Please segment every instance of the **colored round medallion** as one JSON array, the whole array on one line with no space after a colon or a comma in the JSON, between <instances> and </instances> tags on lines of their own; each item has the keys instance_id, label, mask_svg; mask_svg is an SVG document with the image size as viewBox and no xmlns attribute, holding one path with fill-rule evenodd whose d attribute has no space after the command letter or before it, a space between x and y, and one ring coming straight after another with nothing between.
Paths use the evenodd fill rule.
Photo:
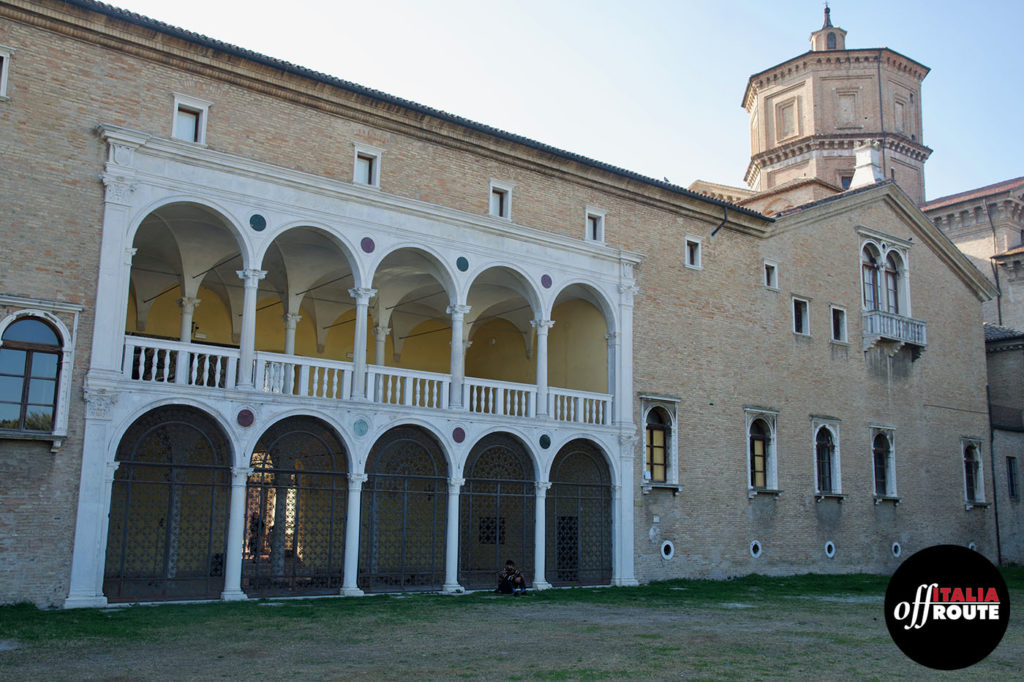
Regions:
<instances>
[{"instance_id":1,"label":"colored round medallion","mask_svg":"<svg viewBox=\"0 0 1024 682\"><path fill-rule=\"evenodd\" d=\"M457 443L461 443L465 440L466 434L464 430L460 427L456 427L452 432L452 436L453 440Z\"/></svg>"},{"instance_id":2,"label":"colored round medallion","mask_svg":"<svg viewBox=\"0 0 1024 682\"><path fill-rule=\"evenodd\" d=\"M356 435L360 437L365 435L368 431L368 423L363 419L358 419L353 426L353 430Z\"/></svg>"},{"instance_id":3,"label":"colored round medallion","mask_svg":"<svg viewBox=\"0 0 1024 682\"><path fill-rule=\"evenodd\" d=\"M542 286L546 289L552 287L552 278L546 274L542 276L541 281Z\"/></svg>"},{"instance_id":4,"label":"colored round medallion","mask_svg":"<svg viewBox=\"0 0 1024 682\"><path fill-rule=\"evenodd\" d=\"M458 270L462 272L466 272L469 267L469 262L467 258L460 256L456 261L456 265Z\"/></svg>"},{"instance_id":5,"label":"colored round medallion","mask_svg":"<svg viewBox=\"0 0 1024 682\"><path fill-rule=\"evenodd\" d=\"M243 409L238 412L237 419L238 424L244 427L250 427L254 422L254 413L248 409Z\"/></svg>"},{"instance_id":6,"label":"colored round medallion","mask_svg":"<svg viewBox=\"0 0 1024 682\"><path fill-rule=\"evenodd\" d=\"M266 228L267 224L265 217L259 214L253 214L250 218L250 226L253 230L258 232L262 231Z\"/></svg>"},{"instance_id":7,"label":"colored round medallion","mask_svg":"<svg viewBox=\"0 0 1024 682\"><path fill-rule=\"evenodd\" d=\"M372 253L375 249L375 243L373 239L368 237L364 237L361 241L360 245L362 249L365 253Z\"/></svg>"},{"instance_id":8,"label":"colored round medallion","mask_svg":"<svg viewBox=\"0 0 1024 682\"><path fill-rule=\"evenodd\" d=\"M544 434L540 436L539 442L542 449L548 449L551 444L551 440L550 435Z\"/></svg>"}]
</instances>

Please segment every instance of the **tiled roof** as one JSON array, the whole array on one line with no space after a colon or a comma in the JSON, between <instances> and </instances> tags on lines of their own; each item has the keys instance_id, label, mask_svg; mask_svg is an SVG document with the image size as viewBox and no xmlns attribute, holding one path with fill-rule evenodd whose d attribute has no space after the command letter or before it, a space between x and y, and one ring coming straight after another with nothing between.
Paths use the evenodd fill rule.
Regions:
<instances>
[{"instance_id":1,"label":"tiled roof","mask_svg":"<svg viewBox=\"0 0 1024 682\"><path fill-rule=\"evenodd\" d=\"M1018 255L1024 255L1024 244L1015 247L994 255L994 258L1006 257Z\"/></svg>"},{"instance_id":2,"label":"tiled roof","mask_svg":"<svg viewBox=\"0 0 1024 682\"><path fill-rule=\"evenodd\" d=\"M984 325L985 342L1009 340L1024 338L1024 332L994 324L986 323Z\"/></svg>"},{"instance_id":3,"label":"tiled roof","mask_svg":"<svg viewBox=\"0 0 1024 682\"><path fill-rule=\"evenodd\" d=\"M1008 180L955 194L944 196L925 203L921 207L922 211L927 211L958 203L1008 191L1020 185L1024 190L1024 177L1019 177L1014 179Z\"/></svg>"},{"instance_id":4,"label":"tiled roof","mask_svg":"<svg viewBox=\"0 0 1024 682\"><path fill-rule=\"evenodd\" d=\"M205 47L210 48L357 94L456 124L485 134L519 144L619 176L719 206L771 222L773 219L750 209L704 195L671 183L662 181L625 169L518 135L348 81L236 46L95 0L63 0L68 4L115 18Z\"/></svg>"}]
</instances>

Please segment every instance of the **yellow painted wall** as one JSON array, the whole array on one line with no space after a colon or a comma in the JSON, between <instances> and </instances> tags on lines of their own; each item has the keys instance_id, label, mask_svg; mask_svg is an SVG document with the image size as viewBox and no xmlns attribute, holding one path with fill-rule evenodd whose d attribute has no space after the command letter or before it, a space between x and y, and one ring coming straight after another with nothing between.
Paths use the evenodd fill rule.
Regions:
<instances>
[{"instance_id":1,"label":"yellow painted wall","mask_svg":"<svg viewBox=\"0 0 1024 682\"><path fill-rule=\"evenodd\" d=\"M535 356L527 358L526 340L515 326L506 320L492 319L476 329L471 339L472 343L466 354L466 376L505 381L532 384L536 382L536 361Z\"/></svg>"},{"instance_id":2,"label":"yellow painted wall","mask_svg":"<svg viewBox=\"0 0 1024 682\"><path fill-rule=\"evenodd\" d=\"M549 333L548 350L549 386L604 393L607 392L607 327L600 311L590 303L580 300L572 300L555 306L551 316L555 323Z\"/></svg>"},{"instance_id":3,"label":"yellow painted wall","mask_svg":"<svg viewBox=\"0 0 1024 682\"><path fill-rule=\"evenodd\" d=\"M399 367L409 369L442 373L446 374L450 372L450 352L451 333L448 323L436 320L427 320L414 328L404 342L401 353ZM389 356L389 364L393 364L393 357Z\"/></svg>"}]
</instances>

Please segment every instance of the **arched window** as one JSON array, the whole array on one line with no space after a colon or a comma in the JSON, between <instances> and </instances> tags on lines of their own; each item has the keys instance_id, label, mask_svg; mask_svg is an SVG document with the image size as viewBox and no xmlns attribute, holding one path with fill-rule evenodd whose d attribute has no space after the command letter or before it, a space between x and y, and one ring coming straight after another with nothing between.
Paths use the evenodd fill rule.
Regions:
<instances>
[{"instance_id":1,"label":"arched window","mask_svg":"<svg viewBox=\"0 0 1024 682\"><path fill-rule=\"evenodd\" d=\"M964 449L963 461L964 465L965 489L966 502L971 503L982 502L984 498L983 491L982 482L980 474L980 461L978 455L978 450L976 444L967 444Z\"/></svg>"},{"instance_id":2,"label":"arched window","mask_svg":"<svg viewBox=\"0 0 1024 682\"><path fill-rule=\"evenodd\" d=\"M885 261L886 308L889 313L899 314L900 310L900 296L899 291L900 269L897 256L890 252Z\"/></svg>"},{"instance_id":3,"label":"arched window","mask_svg":"<svg viewBox=\"0 0 1024 682\"><path fill-rule=\"evenodd\" d=\"M892 450L890 442L886 435L880 433L875 436L872 447L875 491L875 495L881 497L893 496L890 490L890 478L889 473Z\"/></svg>"},{"instance_id":4,"label":"arched window","mask_svg":"<svg viewBox=\"0 0 1024 682\"><path fill-rule=\"evenodd\" d=\"M667 478L668 448L670 427L668 418L661 409L656 408L649 411L646 422L645 479L655 482L665 482Z\"/></svg>"},{"instance_id":5,"label":"arched window","mask_svg":"<svg viewBox=\"0 0 1024 682\"><path fill-rule=\"evenodd\" d=\"M863 305L866 310L876 310L880 308L879 283L879 267L878 254L872 246L865 246L862 252Z\"/></svg>"},{"instance_id":6,"label":"arched window","mask_svg":"<svg viewBox=\"0 0 1024 682\"><path fill-rule=\"evenodd\" d=\"M58 378L60 374L62 349L59 335L50 325L37 318L25 317L10 324L4 332L0 344L0 429L24 431L48 432L53 430L58 392Z\"/></svg>"},{"instance_id":7,"label":"arched window","mask_svg":"<svg viewBox=\"0 0 1024 682\"><path fill-rule=\"evenodd\" d=\"M832 50L836 49L837 42L835 33L829 32L827 35L827 49Z\"/></svg>"},{"instance_id":8,"label":"arched window","mask_svg":"<svg viewBox=\"0 0 1024 682\"><path fill-rule=\"evenodd\" d=\"M817 485L819 493L830 493L835 492L833 470L833 459L835 452L835 443L831 432L827 427L822 427L817 430L815 447L816 451L817 479Z\"/></svg>"},{"instance_id":9,"label":"arched window","mask_svg":"<svg viewBox=\"0 0 1024 682\"><path fill-rule=\"evenodd\" d=\"M749 428L750 483L751 488L759 489L768 488L768 474L770 435L769 427L763 419L756 419L751 424Z\"/></svg>"}]
</instances>

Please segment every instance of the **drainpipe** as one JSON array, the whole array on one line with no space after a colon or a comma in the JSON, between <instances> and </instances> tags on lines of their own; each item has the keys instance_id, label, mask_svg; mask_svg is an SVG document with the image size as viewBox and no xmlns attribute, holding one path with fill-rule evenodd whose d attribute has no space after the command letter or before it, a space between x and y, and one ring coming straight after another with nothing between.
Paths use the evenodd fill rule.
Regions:
<instances>
[{"instance_id":1,"label":"drainpipe","mask_svg":"<svg viewBox=\"0 0 1024 682\"><path fill-rule=\"evenodd\" d=\"M994 257L990 257L990 262L997 291L996 302L997 300L997 313L998 323L1001 327L1003 323L1001 301L1002 298L998 267ZM998 245L997 231L992 218L992 205L986 204L985 206L988 219L992 232L993 238L993 254L997 253Z\"/></svg>"},{"instance_id":2,"label":"drainpipe","mask_svg":"<svg viewBox=\"0 0 1024 682\"><path fill-rule=\"evenodd\" d=\"M728 219L728 207L723 205L723 209L724 213L722 222L710 233L710 237L714 237L726 223Z\"/></svg>"},{"instance_id":3,"label":"drainpipe","mask_svg":"<svg viewBox=\"0 0 1024 682\"><path fill-rule=\"evenodd\" d=\"M881 143L881 156L883 176L888 178L886 171L886 148L884 118L884 106L882 85L881 64L882 52L880 48L877 52L877 58L876 62L878 83L879 106Z\"/></svg>"},{"instance_id":4,"label":"drainpipe","mask_svg":"<svg viewBox=\"0 0 1024 682\"><path fill-rule=\"evenodd\" d=\"M998 507L998 492L995 473L995 456L994 439L995 429L992 418L992 404L990 391L990 387L987 383L986 388L986 396L988 408L989 422L990 466L990 474L992 481L992 499L996 537L997 565L1002 566L1001 542Z\"/></svg>"}]
</instances>

